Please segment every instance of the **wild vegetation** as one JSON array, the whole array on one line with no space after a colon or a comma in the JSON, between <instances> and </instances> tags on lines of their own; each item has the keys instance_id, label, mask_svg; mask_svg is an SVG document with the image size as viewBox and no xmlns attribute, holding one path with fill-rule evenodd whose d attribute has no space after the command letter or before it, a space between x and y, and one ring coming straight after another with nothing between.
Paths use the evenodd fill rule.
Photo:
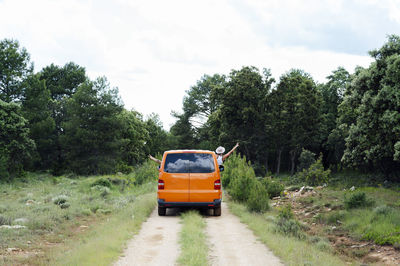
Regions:
<instances>
[{"instance_id":1,"label":"wild vegetation","mask_svg":"<svg viewBox=\"0 0 400 266\"><path fill-rule=\"evenodd\" d=\"M228 147L239 141L238 153L226 160L222 183L234 201L232 209L279 255L293 262L293 255L304 257L303 265L310 261L339 264L329 253L363 258L373 249L369 245L348 253L348 246L336 242L337 236L351 240L354 246L359 246L357 241L369 241L378 245L388 245L394 249L399 247L400 210L398 185L400 179L400 36L390 35L381 48L369 52L374 61L367 68L357 67L352 74L342 67L335 69L324 84L315 82L311 75L300 69L291 69L275 81L269 69L260 70L250 65L226 74L204 75L184 96L182 112L173 112L177 120L167 133L156 114L146 117L134 110L126 110L116 88L111 86L105 76L92 80L87 77L85 68L72 62L59 66L52 64L36 72L28 52L15 40L0 40L0 194L0 241L2 260L6 265L25 260L19 256L21 250L28 252L25 259L52 260L41 251L54 246L67 245L66 238L73 238L75 232L87 224L105 222L108 217L131 215L124 206L134 207L138 195L152 191L154 185L150 179L157 177L157 169L144 161L148 154L159 154L168 149L213 149L220 145ZM300 187L310 185L321 189L313 188L314 194L300 194ZM278 209L270 207L288 201L296 193L303 195ZM144 217L155 203L146 198L146 207L139 217ZM273 239L290 247L286 252L268 239ZM300 253L314 246L327 252ZM86 242L73 252L78 253L86 247ZM292 190L285 190L280 180ZM85 254L75 256L85 261ZM37 243L46 243L37 250ZM136 226L143 218L133 221ZM122 228L130 228L129 221ZM3 256L10 251L13 256ZM88 244L88 250L95 250Z\"/></svg>"},{"instance_id":2,"label":"wild vegetation","mask_svg":"<svg viewBox=\"0 0 400 266\"><path fill-rule=\"evenodd\" d=\"M180 234L180 244L181 248L180 255L177 261L178 265L208 265L208 249L206 237L204 230L206 223L202 218L197 211L191 210L181 214L181 221L183 225ZM196 243L195 245L192 243Z\"/></svg>"},{"instance_id":3,"label":"wild vegetation","mask_svg":"<svg viewBox=\"0 0 400 266\"><path fill-rule=\"evenodd\" d=\"M65 249L69 250L68 260L63 260L58 263L75 260L81 263L86 260L95 258L103 264L118 256L124 243L130 236L129 232L133 232L139 228L140 224L154 208L156 202L154 193L157 175L157 168L149 162L145 164L140 168L147 168L147 172L152 174L147 175L146 179L140 176L144 169L137 169L129 175L115 175L83 177L55 177L48 174L29 174L23 179L9 183L1 182L0 187L1 198L0 205L0 264L13 265L30 262L28 264L42 263L47 264L51 261L56 260ZM105 251L101 257L97 253L101 247ZM101 236L101 230L107 230L107 235ZM142 181L142 185L137 184L137 179ZM106 237L108 241L103 241L100 237ZM150 197L143 195L151 193ZM70 256L73 252L77 256Z\"/></svg>"}]
</instances>

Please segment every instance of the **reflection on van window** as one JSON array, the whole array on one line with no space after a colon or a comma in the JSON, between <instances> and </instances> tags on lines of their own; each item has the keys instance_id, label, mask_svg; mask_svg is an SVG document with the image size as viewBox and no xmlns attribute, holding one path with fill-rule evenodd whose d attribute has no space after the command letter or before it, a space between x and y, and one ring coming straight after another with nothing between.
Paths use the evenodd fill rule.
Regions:
<instances>
[{"instance_id":1,"label":"reflection on van window","mask_svg":"<svg viewBox=\"0 0 400 266\"><path fill-rule=\"evenodd\" d=\"M174 154L168 154L166 158L165 164L164 171L170 173L211 173L215 171L214 162L213 158L211 154L189 153L178 153Z\"/></svg>"}]
</instances>

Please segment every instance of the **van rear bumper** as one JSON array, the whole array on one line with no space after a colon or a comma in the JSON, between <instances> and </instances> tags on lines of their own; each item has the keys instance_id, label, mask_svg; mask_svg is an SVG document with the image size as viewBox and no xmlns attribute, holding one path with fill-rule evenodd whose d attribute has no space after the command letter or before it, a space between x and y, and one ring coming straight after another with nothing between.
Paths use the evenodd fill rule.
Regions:
<instances>
[{"instance_id":1,"label":"van rear bumper","mask_svg":"<svg viewBox=\"0 0 400 266\"><path fill-rule=\"evenodd\" d=\"M158 206L161 207L206 207L208 208L213 207L217 207L221 205L221 199L217 199L212 202L166 202L162 199L158 199Z\"/></svg>"}]
</instances>

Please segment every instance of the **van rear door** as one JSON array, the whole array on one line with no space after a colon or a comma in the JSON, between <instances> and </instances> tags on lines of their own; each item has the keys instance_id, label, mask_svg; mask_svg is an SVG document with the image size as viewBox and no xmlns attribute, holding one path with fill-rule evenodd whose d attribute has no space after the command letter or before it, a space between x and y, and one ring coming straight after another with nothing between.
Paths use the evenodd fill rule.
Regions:
<instances>
[{"instance_id":1,"label":"van rear door","mask_svg":"<svg viewBox=\"0 0 400 266\"><path fill-rule=\"evenodd\" d=\"M216 199L220 199L220 191L214 189L214 184L217 179L218 181L218 175L216 169L216 164L212 154L208 153L191 153L190 156L190 160L189 169L190 173L189 192L189 202L212 202Z\"/></svg>"},{"instance_id":2,"label":"van rear door","mask_svg":"<svg viewBox=\"0 0 400 266\"><path fill-rule=\"evenodd\" d=\"M189 202L189 159L187 154L183 153L167 153L164 164L162 170L162 178L164 182L164 189L158 191L158 198L165 200L165 202Z\"/></svg>"}]
</instances>

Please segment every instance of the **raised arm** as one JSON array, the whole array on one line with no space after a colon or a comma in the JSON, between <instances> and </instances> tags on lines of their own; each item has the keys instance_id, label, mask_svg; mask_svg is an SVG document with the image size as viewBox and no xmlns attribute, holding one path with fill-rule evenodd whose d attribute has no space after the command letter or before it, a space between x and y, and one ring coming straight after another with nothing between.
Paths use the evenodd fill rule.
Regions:
<instances>
[{"instance_id":1,"label":"raised arm","mask_svg":"<svg viewBox=\"0 0 400 266\"><path fill-rule=\"evenodd\" d=\"M159 164L161 164L161 160L158 159L150 155L149 154L149 158L155 162Z\"/></svg>"},{"instance_id":2,"label":"raised arm","mask_svg":"<svg viewBox=\"0 0 400 266\"><path fill-rule=\"evenodd\" d=\"M228 153L223 156L223 161L227 159L234 151L238 146L239 148L239 143L235 143L237 144L232 148L233 149L228 152Z\"/></svg>"}]
</instances>

